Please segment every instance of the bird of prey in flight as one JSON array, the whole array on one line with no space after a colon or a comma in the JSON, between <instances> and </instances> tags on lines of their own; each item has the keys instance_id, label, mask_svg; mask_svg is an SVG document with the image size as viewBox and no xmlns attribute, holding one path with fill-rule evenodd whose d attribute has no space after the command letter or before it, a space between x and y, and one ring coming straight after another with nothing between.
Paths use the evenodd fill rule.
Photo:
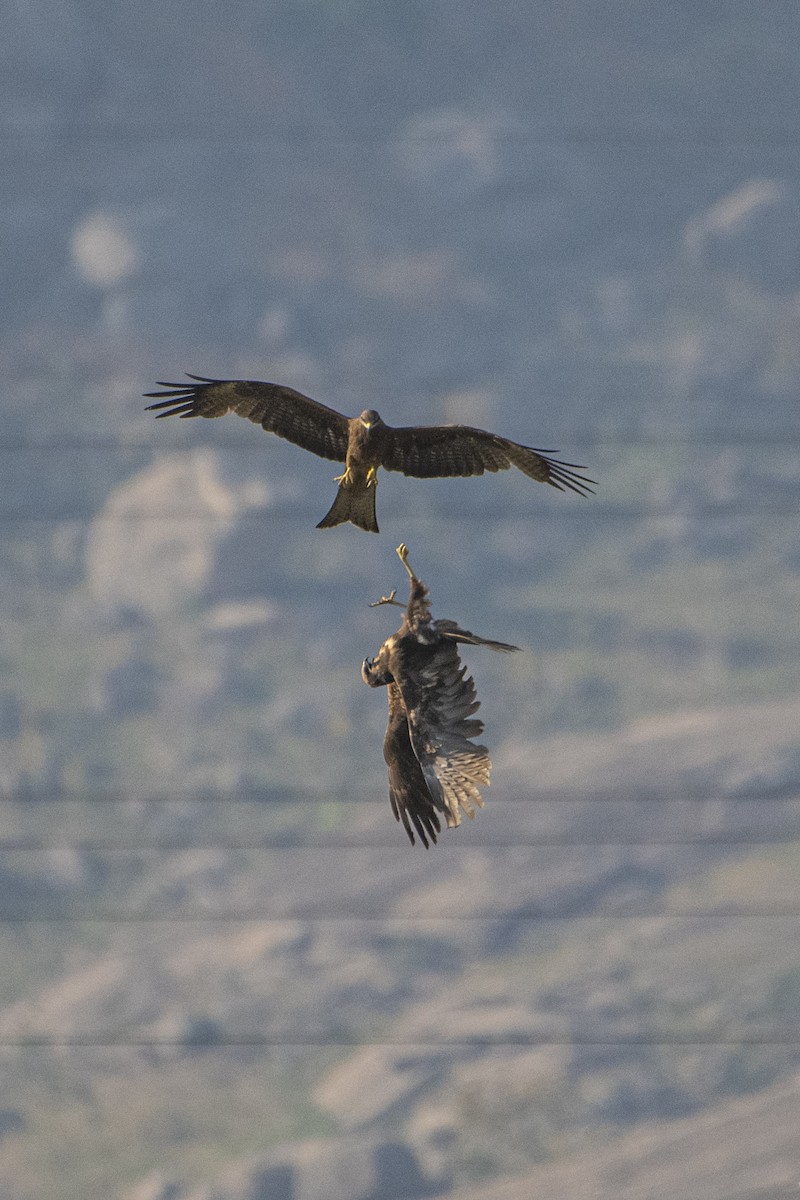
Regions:
<instances>
[{"instance_id":1,"label":"bird of prey in flight","mask_svg":"<svg viewBox=\"0 0 800 1200\"><path fill-rule=\"evenodd\" d=\"M387 686L389 715L383 750L388 769L390 801L395 818L402 823L413 846L415 829L425 847L437 841L442 814L448 827L460 825L462 809L472 819L475 806L483 807L479 786L489 784L490 760L486 748L471 741L483 731L483 722L472 716L479 707L474 682L459 659L458 644L481 645L508 653L519 647L478 637L449 620L431 618L428 587L416 577L408 562L408 548L402 543L396 550L411 579L409 597L400 629L385 641L374 659L364 659L361 678L372 687ZM403 608L393 592L372 605L393 604Z\"/></svg>"},{"instance_id":2,"label":"bird of prey in flight","mask_svg":"<svg viewBox=\"0 0 800 1200\"><path fill-rule=\"evenodd\" d=\"M288 387L259 381L225 381L190 375L187 383L160 382L158 386L169 390L147 393L145 397L158 401L147 407L161 418L170 416L215 418L233 412L321 457L345 463L344 473L336 478L339 486L333 505L316 527L326 528L348 522L364 530L378 533L375 504L378 468L420 478L470 476L516 467L529 477L563 491L568 489L580 495L591 494L594 481L578 473L585 468L547 456L550 452L524 446L489 432L463 425L393 427L386 425L375 410L368 409L351 419Z\"/></svg>"}]
</instances>

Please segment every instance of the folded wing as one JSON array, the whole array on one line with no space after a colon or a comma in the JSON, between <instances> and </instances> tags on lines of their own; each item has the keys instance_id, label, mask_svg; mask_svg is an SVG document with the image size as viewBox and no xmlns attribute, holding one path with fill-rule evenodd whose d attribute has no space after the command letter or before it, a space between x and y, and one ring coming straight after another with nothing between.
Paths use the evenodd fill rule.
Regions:
<instances>
[{"instance_id":1,"label":"folded wing","mask_svg":"<svg viewBox=\"0 0 800 1200\"><path fill-rule=\"evenodd\" d=\"M444 814L448 827L458 826L462 810L471 818L483 803L479 788L489 784L490 760L486 748L470 741L483 731L483 723L471 715L479 708L473 679L466 675L466 668L460 661L455 643L448 640L404 654L400 669L395 669L395 678L405 709L411 745L434 803Z\"/></svg>"},{"instance_id":2,"label":"folded wing","mask_svg":"<svg viewBox=\"0 0 800 1200\"><path fill-rule=\"evenodd\" d=\"M390 802L395 818L402 823L412 843L415 842L415 829L426 849L432 843L436 843L441 826L436 806L411 743L407 715L400 688L393 681L388 684L389 716L384 743L384 756L388 769Z\"/></svg>"}]
</instances>

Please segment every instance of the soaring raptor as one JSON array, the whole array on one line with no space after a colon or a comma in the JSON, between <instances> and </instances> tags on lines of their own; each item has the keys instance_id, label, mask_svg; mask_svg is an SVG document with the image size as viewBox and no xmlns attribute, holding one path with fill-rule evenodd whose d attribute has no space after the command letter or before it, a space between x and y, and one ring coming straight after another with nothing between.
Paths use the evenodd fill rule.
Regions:
<instances>
[{"instance_id":1,"label":"soaring raptor","mask_svg":"<svg viewBox=\"0 0 800 1200\"><path fill-rule=\"evenodd\" d=\"M389 715L384 745L392 810L414 845L415 829L426 849L441 830L440 813L450 828L460 825L462 809L472 819L475 805L482 807L479 785L489 785L490 761L486 748L471 741L483 731L483 722L471 716L479 707L474 682L459 659L458 644L483 645L504 653L519 649L513 645L485 639L460 628L455 621L431 619L428 589L409 567L407 547L402 543L396 550L410 577L410 594L400 629L383 643L376 657L362 662L362 679L372 687L387 686ZM374 605L398 603L394 592L382 598Z\"/></svg>"},{"instance_id":2,"label":"soaring raptor","mask_svg":"<svg viewBox=\"0 0 800 1200\"><path fill-rule=\"evenodd\" d=\"M345 463L344 473L335 479L340 484L331 509L319 523L317 528L328 528L348 521L366 531L378 532L375 505L378 468L423 478L483 475L515 466L530 478L581 495L589 494L595 481L577 473L585 468L547 456L549 451L536 450L483 430L460 425L393 427L386 425L375 410L369 409L351 419L288 387L259 381L226 381L188 375L192 383L158 383L165 391L146 393L146 398L157 400L147 410L161 410L157 417L220 417L232 411L321 457Z\"/></svg>"}]
</instances>

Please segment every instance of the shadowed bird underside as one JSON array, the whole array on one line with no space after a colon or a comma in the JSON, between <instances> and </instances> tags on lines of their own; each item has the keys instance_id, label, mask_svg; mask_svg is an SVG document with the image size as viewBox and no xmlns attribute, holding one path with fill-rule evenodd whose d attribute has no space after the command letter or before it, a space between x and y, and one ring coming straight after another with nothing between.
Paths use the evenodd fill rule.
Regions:
<instances>
[{"instance_id":1,"label":"shadowed bird underside","mask_svg":"<svg viewBox=\"0 0 800 1200\"><path fill-rule=\"evenodd\" d=\"M474 683L458 657L458 644L482 645L504 653L519 649L509 644L485 639L460 628L455 621L431 619L428 589L411 570L405 544L396 549L410 577L409 597L400 629L384 642L374 659L364 659L361 678L372 687L387 686L389 714L383 752L388 769L390 802L396 819L401 821L413 845L416 832L425 847L436 842L443 816L448 828L460 825L462 811L471 819L483 804L480 788L488 785L491 765L487 749L471 740L483 733L483 722L473 716L479 706ZM374 605L393 604L402 608L393 591Z\"/></svg>"},{"instance_id":2,"label":"shadowed bird underside","mask_svg":"<svg viewBox=\"0 0 800 1200\"><path fill-rule=\"evenodd\" d=\"M370 532L378 532L375 504L379 468L419 478L475 476L516 467L530 478L579 495L591 495L595 481L581 474L583 467L547 456L552 452L535 449L482 430L462 425L392 427L385 424L377 412L371 408L351 419L290 388L260 381L218 380L188 374L189 383L158 383L167 390L145 394L157 402L147 406L161 418L172 416L216 418L234 412L273 433L321 457L345 463L345 471L334 480L340 485L333 504L317 528L328 528L347 522Z\"/></svg>"}]
</instances>

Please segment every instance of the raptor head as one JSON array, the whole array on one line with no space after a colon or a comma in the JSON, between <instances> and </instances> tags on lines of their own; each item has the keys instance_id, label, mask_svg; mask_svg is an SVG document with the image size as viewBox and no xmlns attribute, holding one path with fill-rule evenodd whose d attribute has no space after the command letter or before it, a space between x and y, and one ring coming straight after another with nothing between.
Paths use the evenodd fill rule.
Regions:
<instances>
[{"instance_id":1,"label":"raptor head","mask_svg":"<svg viewBox=\"0 0 800 1200\"><path fill-rule=\"evenodd\" d=\"M377 411L372 409L366 409L359 415L359 420L364 427L368 429L383 423L381 418Z\"/></svg>"},{"instance_id":2,"label":"raptor head","mask_svg":"<svg viewBox=\"0 0 800 1200\"><path fill-rule=\"evenodd\" d=\"M362 664L361 673L363 681L372 687L376 688L388 685L393 679L384 653L380 652L376 659L365 658Z\"/></svg>"}]
</instances>

